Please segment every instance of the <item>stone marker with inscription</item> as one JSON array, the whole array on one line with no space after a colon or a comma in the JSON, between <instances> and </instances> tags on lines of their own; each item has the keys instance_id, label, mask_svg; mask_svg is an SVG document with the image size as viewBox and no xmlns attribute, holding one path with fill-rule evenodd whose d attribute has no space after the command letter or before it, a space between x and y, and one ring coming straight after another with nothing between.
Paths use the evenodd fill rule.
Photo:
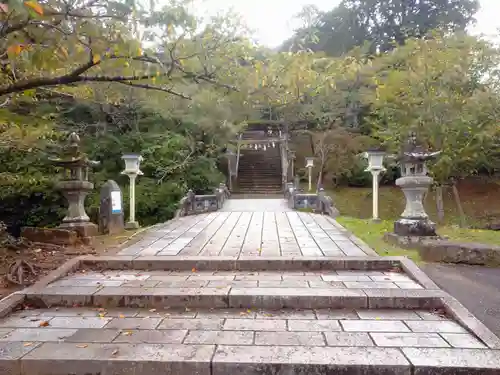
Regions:
<instances>
[{"instance_id":1,"label":"stone marker with inscription","mask_svg":"<svg viewBox=\"0 0 500 375\"><path fill-rule=\"evenodd\" d=\"M108 180L102 187L100 193L99 229L102 234L113 234L122 232L124 229L124 218L122 196L121 190L118 184L112 180Z\"/></svg>"}]
</instances>

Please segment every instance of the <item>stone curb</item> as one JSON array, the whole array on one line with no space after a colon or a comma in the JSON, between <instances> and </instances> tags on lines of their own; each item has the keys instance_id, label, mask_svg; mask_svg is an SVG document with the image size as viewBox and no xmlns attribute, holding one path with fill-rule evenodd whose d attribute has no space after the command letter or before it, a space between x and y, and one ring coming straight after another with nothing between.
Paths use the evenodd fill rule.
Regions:
<instances>
[{"instance_id":1,"label":"stone curb","mask_svg":"<svg viewBox=\"0 0 500 375\"><path fill-rule=\"evenodd\" d=\"M234 270L245 271L257 271L261 270L270 271L322 270L382 270L387 271L394 268L401 268L401 261L407 259L403 257L286 257L266 257L258 258L249 256L236 258L232 257L217 257L189 256L185 257L173 256L144 256L140 257L122 256L95 257L90 256L82 260L82 266L100 269L115 269L157 270L174 270L187 271L193 269L200 271L230 271Z\"/></svg>"},{"instance_id":2,"label":"stone curb","mask_svg":"<svg viewBox=\"0 0 500 375\"><path fill-rule=\"evenodd\" d=\"M405 257L401 257L400 262L401 267L406 274L411 277L420 284L426 289L440 289L417 265L412 261L408 258Z\"/></svg>"},{"instance_id":3,"label":"stone curb","mask_svg":"<svg viewBox=\"0 0 500 375\"><path fill-rule=\"evenodd\" d=\"M500 349L500 339L480 321L463 306L460 302L450 295L443 297L443 306L447 314L475 335L490 349Z\"/></svg>"}]
</instances>

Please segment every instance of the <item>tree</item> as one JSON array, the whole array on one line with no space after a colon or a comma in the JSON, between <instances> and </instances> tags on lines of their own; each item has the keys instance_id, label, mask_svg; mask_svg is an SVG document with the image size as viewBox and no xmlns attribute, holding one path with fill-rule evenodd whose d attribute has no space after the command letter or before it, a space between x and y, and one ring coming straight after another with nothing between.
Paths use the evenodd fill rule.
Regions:
<instances>
[{"instance_id":1,"label":"tree","mask_svg":"<svg viewBox=\"0 0 500 375\"><path fill-rule=\"evenodd\" d=\"M377 72L373 78L377 88L367 96L374 112L372 123L377 133L393 151L397 151L410 131L416 131L429 148L435 150L442 150L442 154L431 169L432 174L439 185L452 184L458 179L472 175L484 170L492 170L500 166L497 150L500 138L500 130L498 123L500 116L500 106L498 65L500 56L499 51L486 43L473 37L461 36L442 37L436 35L430 40L408 40L405 46L400 46L390 54L380 58L375 64ZM456 188L454 190L459 205Z\"/></svg>"},{"instance_id":2,"label":"tree","mask_svg":"<svg viewBox=\"0 0 500 375\"><path fill-rule=\"evenodd\" d=\"M0 9L0 19L2 23L0 30L0 97L5 99L13 94L33 95L32 89L65 86L93 82L110 82L131 87L160 91L186 99L191 97L180 90L193 82L197 84L208 83L226 89L235 88L217 80L221 77L212 68L211 59L221 59L234 43L233 29L228 26L224 29L213 23L203 27L186 11L181 2L173 0L161 9L141 9L138 4L128 1L94 0L52 0L44 2L14 0ZM160 37L160 43L150 43L154 37ZM146 49L147 42L152 47Z\"/></svg>"},{"instance_id":3,"label":"tree","mask_svg":"<svg viewBox=\"0 0 500 375\"><path fill-rule=\"evenodd\" d=\"M356 46L366 46L369 52L383 52L393 49L395 45L401 45L409 38L418 38L427 35L429 31L437 29L447 33L462 31L473 21L473 17L479 7L478 0L460 0L456 1L444 0L383 0L343 0L339 5L331 11L319 15L312 26L298 30L292 40L287 42L284 47L288 48L294 45L293 40L300 40L303 35L309 35L313 31L317 32L315 39L310 38L301 46L316 51L323 51L333 56L339 56L349 51Z\"/></svg>"}]
</instances>

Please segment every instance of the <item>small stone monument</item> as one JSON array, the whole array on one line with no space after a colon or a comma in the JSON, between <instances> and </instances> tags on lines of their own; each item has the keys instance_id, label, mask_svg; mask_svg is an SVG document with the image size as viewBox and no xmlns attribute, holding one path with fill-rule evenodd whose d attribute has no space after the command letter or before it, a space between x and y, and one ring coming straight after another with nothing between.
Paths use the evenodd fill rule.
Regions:
<instances>
[{"instance_id":1,"label":"small stone monument","mask_svg":"<svg viewBox=\"0 0 500 375\"><path fill-rule=\"evenodd\" d=\"M90 168L99 164L99 162L89 160L87 156L80 151L80 138L74 131L68 138L68 145L64 147L64 150L60 158L50 159L53 164L63 168L63 179L56 183L56 187L61 190L68 203L68 212L59 228L75 231L84 242L89 242L90 238L98 234L98 226L90 222L90 219L85 210L84 203L85 198L88 193L93 190L94 184L88 181Z\"/></svg>"},{"instance_id":2,"label":"small stone monument","mask_svg":"<svg viewBox=\"0 0 500 375\"><path fill-rule=\"evenodd\" d=\"M100 201L99 224L99 231L103 234L114 234L122 232L124 229L124 218L122 192L118 184L112 180L108 180L102 187L100 191Z\"/></svg>"},{"instance_id":3,"label":"small stone monument","mask_svg":"<svg viewBox=\"0 0 500 375\"><path fill-rule=\"evenodd\" d=\"M434 152L425 151L422 146L418 144L416 134L412 132L407 143L403 148L402 152L399 158L402 177L397 179L396 183L402 190L406 199L406 207L399 220L394 223L394 234L403 237L423 237L436 236L436 226L429 218L423 206L423 197L433 182L433 179L427 175L428 171L425 163L440 154L440 151Z\"/></svg>"}]
</instances>

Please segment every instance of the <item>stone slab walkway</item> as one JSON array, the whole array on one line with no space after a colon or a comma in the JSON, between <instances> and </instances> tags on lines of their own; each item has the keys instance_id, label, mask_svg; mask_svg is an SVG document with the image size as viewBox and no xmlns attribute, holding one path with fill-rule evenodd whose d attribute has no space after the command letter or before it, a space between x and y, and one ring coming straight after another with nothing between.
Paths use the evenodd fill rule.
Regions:
<instances>
[{"instance_id":1,"label":"stone slab walkway","mask_svg":"<svg viewBox=\"0 0 500 375\"><path fill-rule=\"evenodd\" d=\"M314 371L315 366L327 366L329 370L344 373L410 375L416 369L424 369L417 374L432 374L426 368L434 374L451 374L451 372L439 372L456 363L466 364L461 370L470 368L469 374L480 374L475 369L500 366L500 358L495 351L488 351L480 341L458 324L438 314L426 311L370 310L284 310L276 311L243 309L219 310L176 310L116 309L61 308L53 309L27 310L15 313L0 323L0 352L8 352L12 360L0 362L1 374L14 374L18 365L24 374L49 374L56 375L79 374L162 374L231 375L238 369L238 374L273 374L288 367L295 370L288 373L333 373L326 371Z\"/></svg>"},{"instance_id":2,"label":"stone slab walkway","mask_svg":"<svg viewBox=\"0 0 500 375\"><path fill-rule=\"evenodd\" d=\"M235 211L231 212L217 212L180 218L157 227L135 244L122 250L118 255L153 256L259 256L265 257L286 256L363 256L367 255L339 226L333 219L317 214L297 212L273 211ZM259 200L264 203L273 200ZM261 210L263 204L259 203Z\"/></svg>"},{"instance_id":3,"label":"stone slab walkway","mask_svg":"<svg viewBox=\"0 0 500 375\"><path fill-rule=\"evenodd\" d=\"M500 374L500 340L453 298L441 290L410 260L394 257L380 257L328 216L287 210L284 200L254 200L228 200L223 211L179 218L152 228L137 242L114 256L73 259L35 285L0 302L0 374L17 375L261 375L284 374L443 375L460 374L475 375Z\"/></svg>"}]
</instances>

